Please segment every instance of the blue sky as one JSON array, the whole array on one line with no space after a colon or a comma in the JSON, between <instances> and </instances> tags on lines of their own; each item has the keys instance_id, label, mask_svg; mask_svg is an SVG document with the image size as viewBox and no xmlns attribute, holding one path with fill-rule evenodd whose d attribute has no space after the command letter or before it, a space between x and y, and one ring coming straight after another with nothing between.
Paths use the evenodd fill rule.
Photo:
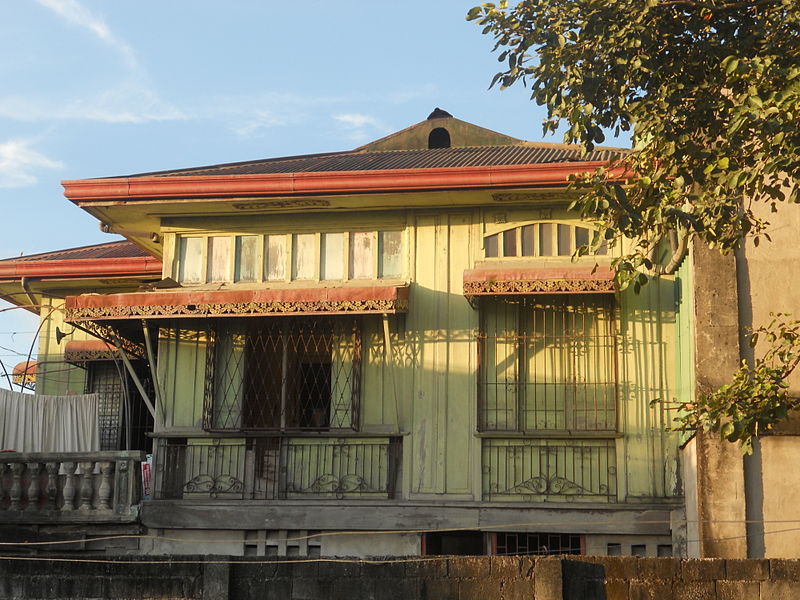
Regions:
<instances>
[{"instance_id":1,"label":"blue sky","mask_svg":"<svg viewBox=\"0 0 800 600\"><path fill-rule=\"evenodd\" d=\"M529 101L526 89L486 90L499 64L490 52L493 42L463 17L474 3L449 0L420 3L375 0L371 2L307 0L301 3L280 3L267 0L135 0L17 0L0 3L0 202L6 227L0 239L0 258L108 241L115 238L99 231L95 220L64 199L59 181L270 157L350 149L424 119L436 105L460 118L523 139L540 140L543 111ZM27 353L31 333L36 319L12 311L0 314L0 360L12 365L22 359L13 352Z\"/></svg>"}]
</instances>

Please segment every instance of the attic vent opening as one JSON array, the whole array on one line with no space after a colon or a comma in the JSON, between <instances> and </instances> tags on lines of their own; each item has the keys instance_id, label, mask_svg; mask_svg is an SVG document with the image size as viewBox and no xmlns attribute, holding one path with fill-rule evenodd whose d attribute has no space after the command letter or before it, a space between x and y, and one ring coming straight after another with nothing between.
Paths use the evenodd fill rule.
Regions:
<instances>
[{"instance_id":1,"label":"attic vent opening","mask_svg":"<svg viewBox=\"0 0 800 600\"><path fill-rule=\"evenodd\" d=\"M451 147L451 141L449 132L444 128L439 127L432 130L429 135L428 142L428 149L447 148Z\"/></svg>"}]
</instances>

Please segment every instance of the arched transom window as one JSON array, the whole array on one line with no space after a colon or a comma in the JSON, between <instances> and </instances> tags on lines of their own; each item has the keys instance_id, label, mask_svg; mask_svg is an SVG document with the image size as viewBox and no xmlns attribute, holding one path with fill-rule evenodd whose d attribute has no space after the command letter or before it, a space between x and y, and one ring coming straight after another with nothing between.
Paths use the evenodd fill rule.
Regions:
<instances>
[{"instance_id":1,"label":"arched transom window","mask_svg":"<svg viewBox=\"0 0 800 600\"><path fill-rule=\"evenodd\" d=\"M565 223L549 222L538 222L509 229L484 237L485 258L571 256L577 248L587 244L592 240L593 230L587 228ZM607 247L605 241L595 254L600 255L607 255Z\"/></svg>"}]
</instances>

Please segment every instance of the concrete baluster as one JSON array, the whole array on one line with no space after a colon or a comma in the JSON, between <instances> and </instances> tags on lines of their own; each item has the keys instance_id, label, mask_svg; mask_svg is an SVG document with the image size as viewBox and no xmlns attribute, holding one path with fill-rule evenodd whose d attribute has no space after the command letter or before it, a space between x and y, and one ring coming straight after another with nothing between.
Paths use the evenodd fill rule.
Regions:
<instances>
[{"instance_id":1,"label":"concrete baluster","mask_svg":"<svg viewBox=\"0 0 800 600\"><path fill-rule=\"evenodd\" d=\"M8 464L4 462L0 462L0 510L5 509L5 499L8 493L6 486L5 478L5 474L8 467Z\"/></svg>"},{"instance_id":2,"label":"concrete baluster","mask_svg":"<svg viewBox=\"0 0 800 600\"><path fill-rule=\"evenodd\" d=\"M25 463L11 463L12 479L12 483L10 491L10 510L20 510L23 490L22 481L22 475L25 469Z\"/></svg>"},{"instance_id":3,"label":"concrete baluster","mask_svg":"<svg viewBox=\"0 0 800 600\"><path fill-rule=\"evenodd\" d=\"M58 480L59 462L48 462L45 466L48 475L45 493L45 509L55 510L57 508Z\"/></svg>"},{"instance_id":4,"label":"concrete baluster","mask_svg":"<svg viewBox=\"0 0 800 600\"><path fill-rule=\"evenodd\" d=\"M39 510L41 488L40 484L39 475L43 464L36 462L27 464L27 469L30 474L30 479L28 489L28 502L27 509L32 511Z\"/></svg>"},{"instance_id":5,"label":"concrete baluster","mask_svg":"<svg viewBox=\"0 0 800 600\"><path fill-rule=\"evenodd\" d=\"M92 476L94 469L94 462L79 462L81 479L80 492L80 506L79 510L84 511L88 511L92 510L93 485Z\"/></svg>"},{"instance_id":6,"label":"concrete baluster","mask_svg":"<svg viewBox=\"0 0 800 600\"><path fill-rule=\"evenodd\" d=\"M114 463L110 462L100 462L101 481L98 492L98 509L111 509L111 504L110 506L112 491L111 479L114 469Z\"/></svg>"},{"instance_id":7,"label":"concrete baluster","mask_svg":"<svg viewBox=\"0 0 800 600\"><path fill-rule=\"evenodd\" d=\"M65 511L74 510L74 499L76 492L76 479L75 472L78 464L74 462L64 462L62 465L66 474L66 478L63 493L63 499L64 501L61 510Z\"/></svg>"}]
</instances>

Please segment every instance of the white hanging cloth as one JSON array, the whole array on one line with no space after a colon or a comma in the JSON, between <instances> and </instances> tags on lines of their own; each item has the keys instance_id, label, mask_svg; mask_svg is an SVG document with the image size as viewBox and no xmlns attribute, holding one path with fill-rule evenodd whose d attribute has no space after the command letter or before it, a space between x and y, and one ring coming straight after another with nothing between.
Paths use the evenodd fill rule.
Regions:
<instances>
[{"instance_id":1,"label":"white hanging cloth","mask_svg":"<svg viewBox=\"0 0 800 600\"><path fill-rule=\"evenodd\" d=\"M54 396L35 395L0 389L0 450L9 450L19 452L85 452L100 451L97 403L98 405L98 394Z\"/></svg>"}]
</instances>

